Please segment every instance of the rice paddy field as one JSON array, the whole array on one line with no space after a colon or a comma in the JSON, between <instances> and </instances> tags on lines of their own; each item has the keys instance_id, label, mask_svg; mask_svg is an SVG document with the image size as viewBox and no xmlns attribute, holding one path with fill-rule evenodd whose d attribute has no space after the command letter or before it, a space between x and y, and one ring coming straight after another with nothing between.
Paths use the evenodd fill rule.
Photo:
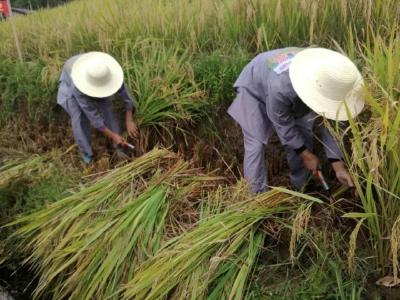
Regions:
<instances>
[{"instance_id":1,"label":"rice paddy field","mask_svg":"<svg viewBox=\"0 0 400 300\"><path fill-rule=\"evenodd\" d=\"M20 61L10 21L0 21L0 293L5 289L16 299L152 299L206 300L273 299L400 299L400 26L400 2L396 0L196 0L77 0L56 8L38 10L28 16L14 17L21 53ZM327 167L323 168L334 191L329 195L318 189L310 194L290 190L284 152L276 138L270 143L266 158L273 189L254 196L242 178L243 144L241 130L225 112L234 98L233 83L243 67L256 53L287 46L320 46L342 52L354 61L364 76L366 107L361 115L348 123L344 133L333 126L331 130L340 142L355 186L356 194L338 185ZM94 144L95 162L89 166L83 166L73 140L69 117L56 103L58 80L64 61L74 54L92 50L110 53L122 64L127 84L135 95L137 106L136 118L140 129L139 138L128 140L137 147L127 162L114 157L103 137L97 134Z\"/></svg>"}]
</instances>

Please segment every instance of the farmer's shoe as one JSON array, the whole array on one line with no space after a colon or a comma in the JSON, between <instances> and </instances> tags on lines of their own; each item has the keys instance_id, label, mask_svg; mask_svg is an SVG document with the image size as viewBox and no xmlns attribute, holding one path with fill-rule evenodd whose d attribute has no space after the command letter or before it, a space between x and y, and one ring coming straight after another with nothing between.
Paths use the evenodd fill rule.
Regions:
<instances>
[{"instance_id":1,"label":"farmer's shoe","mask_svg":"<svg viewBox=\"0 0 400 300\"><path fill-rule=\"evenodd\" d=\"M93 160L93 156L92 156L88 154L84 153L83 155L82 153L82 158L84 163L86 164L90 164Z\"/></svg>"}]
</instances>

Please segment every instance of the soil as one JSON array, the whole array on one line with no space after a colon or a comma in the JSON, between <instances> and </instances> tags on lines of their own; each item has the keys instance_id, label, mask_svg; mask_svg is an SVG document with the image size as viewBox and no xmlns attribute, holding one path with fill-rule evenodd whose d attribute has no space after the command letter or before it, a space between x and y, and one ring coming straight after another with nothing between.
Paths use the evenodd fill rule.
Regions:
<instances>
[{"instance_id":1,"label":"soil","mask_svg":"<svg viewBox=\"0 0 400 300\"><path fill-rule=\"evenodd\" d=\"M14 271L11 267L4 266L0 268L0 286L2 286L5 291L16 300L28 300L32 299L31 295L36 285L36 281L32 279L34 275L30 269L22 267Z\"/></svg>"},{"instance_id":2,"label":"soil","mask_svg":"<svg viewBox=\"0 0 400 300\"><path fill-rule=\"evenodd\" d=\"M390 288L377 286L375 283L376 279L370 279L368 283L367 290L367 300L373 300L377 299L384 300L400 300L400 287L396 287Z\"/></svg>"}]
</instances>

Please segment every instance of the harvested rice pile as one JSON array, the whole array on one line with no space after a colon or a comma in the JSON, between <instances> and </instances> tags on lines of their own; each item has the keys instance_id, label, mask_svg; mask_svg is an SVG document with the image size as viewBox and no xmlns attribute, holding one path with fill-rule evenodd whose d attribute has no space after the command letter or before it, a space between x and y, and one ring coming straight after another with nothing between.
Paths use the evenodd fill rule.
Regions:
<instances>
[{"instance_id":1,"label":"harvested rice pile","mask_svg":"<svg viewBox=\"0 0 400 300\"><path fill-rule=\"evenodd\" d=\"M8 225L18 227L12 237L27 256L25 262L32 266L40 279L33 297L50 296L54 299L240 299L245 296L249 279L268 232L264 230L262 224L280 221L283 213L294 213L298 205L297 195L275 190L255 196L250 193L247 185L240 183L232 187L221 186L215 188L222 178L204 174L167 150L156 149L112 171L88 184L73 194L39 211L21 217Z\"/></svg>"},{"instance_id":2,"label":"harvested rice pile","mask_svg":"<svg viewBox=\"0 0 400 300\"><path fill-rule=\"evenodd\" d=\"M212 299L242 299L246 297L248 279L251 277L252 269L263 246L264 240L267 233L261 227L262 222L276 221L283 212L292 212L296 210L296 197L288 194L273 190L253 197L244 186L239 184L233 188L221 190L211 194L211 204L220 203L228 200L231 204L222 209L219 205L206 216L197 227L166 244L153 258L143 264L123 290L123 299L171 299Z\"/></svg>"},{"instance_id":3,"label":"harvested rice pile","mask_svg":"<svg viewBox=\"0 0 400 300\"><path fill-rule=\"evenodd\" d=\"M20 247L28 256L25 261L32 265L36 272L40 274L38 287L35 292L35 297L41 296L45 291L52 290L52 298L57 299L67 298L74 299L104 299L108 297L114 297L121 284L131 279L137 266L156 253L160 247L164 236L165 223L174 224L173 216L169 215L170 207L179 202L186 202L197 197L210 186L213 186L218 178L201 174L198 169L192 169L189 163L183 161L169 151L156 149L128 164L112 171L103 177L89 184L79 191L37 212L20 218L11 224L21 226L12 237L20 240Z\"/></svg>"}]
</instances>

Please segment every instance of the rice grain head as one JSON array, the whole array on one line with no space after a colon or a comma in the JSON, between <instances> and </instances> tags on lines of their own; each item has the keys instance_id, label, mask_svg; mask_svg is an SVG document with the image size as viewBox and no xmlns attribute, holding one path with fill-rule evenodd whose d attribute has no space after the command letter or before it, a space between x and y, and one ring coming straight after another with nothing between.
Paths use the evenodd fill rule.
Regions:
<instances>
[{"instance_id":1,"label":"rice grain head","mask_svg":"<svg viewBox=\"0 0 400 300\"><path fill-rule=\"evenodd\" d=\"M350 272L354 272L354 262L356 246L357 237L362 224L366 218L362 218L357 224L352 232L350 236L349 247L348 253L347 256L347 262L348 268Z\"/></svg>"},{"instance_id":2,"label":"rice grain head","mask_svg":"<svg viewBox=\"0 0 400 300\"><path fill-rule=\"evenodd\" d=\"M290 259L293 265L295 258L296 244L299 240L301 236L307 228L310 219L311 213L311 209L312 205L310 204L302 204L298 209L296 215L296 216L293 222L290 243L289 252L290 250Z\"/></svg>"}]
</instances>

